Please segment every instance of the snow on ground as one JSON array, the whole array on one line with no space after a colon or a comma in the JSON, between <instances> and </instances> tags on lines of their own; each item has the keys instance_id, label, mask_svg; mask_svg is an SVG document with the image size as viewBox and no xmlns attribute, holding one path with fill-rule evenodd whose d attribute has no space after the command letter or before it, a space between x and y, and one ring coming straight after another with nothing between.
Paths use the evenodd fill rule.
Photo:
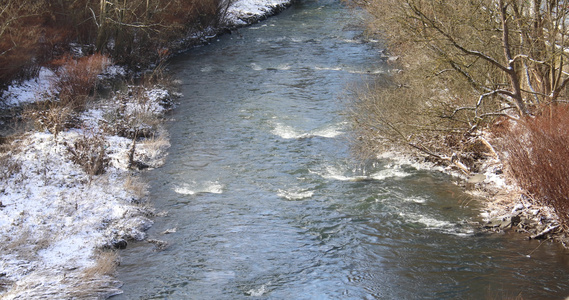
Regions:
<instances>
[{"instance_id":1,"label":"snow on ground","mask_svg":"<svg viewBox=\"0 0 569 300\"><path fill-rule=\"evenodd\" d=\"M240 26L249 24L266 16L270 15L287 6L293 1L290 0L240 0L231 5L228 10L226 20L228 23L234 26Z\"/></svg>"},{"instance_id":2,"label":"snow on ground","mask_svg":"<svg viewBox=\"0 0 569 300\"><path fill-rule=\"evenodd\" d=\"M4 100L4 105L10 107L35 102L43 95L52 95L56 92L53 88L53 83L56 76L54 72L46 68L41 68L41 69L37 78L30 79L18 84L10 86L2 95L2 99Z\"/></svg>"},{"instance_id":3,"label":"snow on ground","mask_svg":"<svg viewBox=\"0 0 569 300\"><path fill-rule=\"evenodd\" d=\"M3 299L36 298L64 299L86 286L77 286L77 278L84 284L95 280L97 286L108 287L82 295L88 297L105 297L118 292L118 284L108 273L86 279L85 272L104 262L99 261L101 251L113 249L130 240L141 240L153 222L148 218L153 211L144 205L146 184L137 181L136 173L129 169L129 157L132 147L133 139L112 135L100 135L102 129L96 126L106 123L103 116L115 114L117 106L108 105L118 101L110 101L82 114L83 129L72 129L55 135L48 132L29 132L20 137L10 145L10 156L1 157L4 164L1 175L3 184L0 190L0 235L4 242L1 246L0 290L6 289ZM79 140L88 138L99 134L104 142L106 155L111 159L105 173L101 175L90 175L76 163L72 162L70 148L79 151L74 145ZM160 166L169 145L167 141L159 138L140 141L136 144L133 160L142 162L149 167ZM145 105L138 107L131 102L128 110L139 116L144 112L159 118L165 110L159 104L171 96L166 89L156 88L144 92Z\"/></svg>"},{"instance_id":4,"label":"snow on ground","mask_svg":"<svg viewBox=\"0 0 569 300\"><path fill-rule=\"evenodd\" d=\"M172 95L165 88L144 89L133 98L129 93L118 95L108 101L103 101L80 115L81 126L55 134L45 131L31 131L20 136L10 145L0 145L8 150L0 152L0 237L4 241L0 245L0 299L102 299L121 292L119 283L112 275L118 259L115 249L124 247L127 241L145 239L145 229L151 226L152 209L146 203L146 185L130 167L134 161L145 167L159 167L163 162L169 145L166 134L160 125L143 123L161 118ZM10 87L2 96L3 104L8 107L30 103L57 93L53 86L56 75L50 70L42 68L38 77ZM288 5L291 0L242 0L234 3L228 10L228 23L233 26L242 26L272 14ZM78 151L77 141L92 141L100 139L104 145L105 154L109 159L105 174L91 176L73 160L73 150ZM147 132L148 127L156 137L137 142L132 156L133 139L125 137L134 132ZM124 75L123 69L112 66L105 73Z\"/></svg>"}]
</instances>

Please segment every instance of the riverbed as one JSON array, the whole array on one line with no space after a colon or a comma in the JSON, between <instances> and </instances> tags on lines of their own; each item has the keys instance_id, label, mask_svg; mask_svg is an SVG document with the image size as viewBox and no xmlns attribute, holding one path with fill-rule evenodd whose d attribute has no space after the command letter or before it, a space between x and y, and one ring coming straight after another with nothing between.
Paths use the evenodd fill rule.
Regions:
<instances>
[{"instance_id":1,"label":"riverbed","mask_svg":"<svg viewBox=\"0 0 569 300\"><path fill-rule=\"evenodd\" d=\"M569 263L566 250L553 243L526 240L519 234L488 234L478 230L480 221L479 200L463 192L448 175L396 159L383 158L375 161L359 161L350 151L349 125L346 115L352 91L365 83L389 75L389 67L378 55L381 45L362 36L361 13L332 0L315 1L305 0L297 3L280 15L222 37L208 45L191 50L171 63L170 72L181 84L182 98L167 123L172 145L166 165L147 174L154 206L161 213L148 233L149 238L165 243L132 243L123 252L119 275L124 293L112 299L490 299L513 298L520 295L527 299L562 299L569 294Z\"/></svg>"}]
</instances>

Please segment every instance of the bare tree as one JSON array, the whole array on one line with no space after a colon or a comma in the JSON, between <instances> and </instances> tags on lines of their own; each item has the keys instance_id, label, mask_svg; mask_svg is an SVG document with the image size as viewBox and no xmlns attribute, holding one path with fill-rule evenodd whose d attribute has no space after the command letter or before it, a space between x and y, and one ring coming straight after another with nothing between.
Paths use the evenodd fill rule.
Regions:
<instances>
[{"instance_id":1,"label":"bare tree","mask_svg":"<svg viewBox=\"0 0 569 300\"><path fill-rule=\"evenodd\" d=\"M370 32L379 33L387 40L390 52L400 57L398 67L402 70L390 79L394 83L391 88L383 87L375 93L382 93L383 103L402 102L402 98L416 93L388 91L408 86L407 90L424 89L422 97L409 99L414 105L404 105L413 109L412 117L405 121L394 118L396 107L377 108L383 115L376 115L376 123L359 126L375 139L386 136L386 130L391 137L399 136L399 141L417 146L413 141L420 141L435 148L433 140L438 140L440 146L452 134L457 139L468 139L483 125L491 124L496 117L516 118L533 113L547 105L567 101L567 87L569 76L566 64L569 47L568 15L569 7L564 0L475 0L469 1L447 0L378 0L363 3L372 16ZM449 157L455 149L441 149L437 151L424 151L434 153L446 152ZM384 125L371 131L380 118ZM355 117L360 119L364 113L360 110ZM379 97L370 97L377 102Z\"/></svg>"}]
</instances>

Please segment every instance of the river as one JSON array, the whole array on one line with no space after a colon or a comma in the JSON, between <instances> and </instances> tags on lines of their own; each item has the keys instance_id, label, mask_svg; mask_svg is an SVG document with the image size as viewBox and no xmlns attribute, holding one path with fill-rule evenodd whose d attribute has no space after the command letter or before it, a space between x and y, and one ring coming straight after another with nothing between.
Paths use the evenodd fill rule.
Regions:
<instances>
[{"instance_id":1,"label":"river","mask_svg":"<svg viewBox=\"0 0 569 300\"><path fill-rule=\"evenodd\" d=\"M333 0L303 0L277 16L220 38L209 45L193 49L172 62L170 69L174 78L180 80L183 96L168 123L172 146L165 166L147 173L153 205L162 213L148 233L149 238L167 241L170 247L158 252L150 242L131 243L123 252L119 273L125 293L113 299L512 299L519 295L526 299L562 299L569 294L569 256L559 245L526 240L519 234L485 234L472 223L480 221L475 199L463 193L447 175L387 160L359 163L350 153L346 112L351 89L387 72L387 66L379 59L377 46L361 37L360 15Z\"/></svg>"}]
</instances>

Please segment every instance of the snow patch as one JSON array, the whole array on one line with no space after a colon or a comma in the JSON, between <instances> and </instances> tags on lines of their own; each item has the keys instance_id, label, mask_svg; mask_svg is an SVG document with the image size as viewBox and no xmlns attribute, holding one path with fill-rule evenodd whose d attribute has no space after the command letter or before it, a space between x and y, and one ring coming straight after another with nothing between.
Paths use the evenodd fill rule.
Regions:
<instances>
[{"instance_id":1,"label":"snow patch","mask_svg":"<svg viewBox=\"0 0 569 300\"><path fill-rule=\"evenodd\" d=\"M276 10L290 4L291 0L240 0L231 5L228 10L226 20L228 24L235 26L241 26L249 24L256 20L271 14Z\"/></svg>"}]
</instances>

